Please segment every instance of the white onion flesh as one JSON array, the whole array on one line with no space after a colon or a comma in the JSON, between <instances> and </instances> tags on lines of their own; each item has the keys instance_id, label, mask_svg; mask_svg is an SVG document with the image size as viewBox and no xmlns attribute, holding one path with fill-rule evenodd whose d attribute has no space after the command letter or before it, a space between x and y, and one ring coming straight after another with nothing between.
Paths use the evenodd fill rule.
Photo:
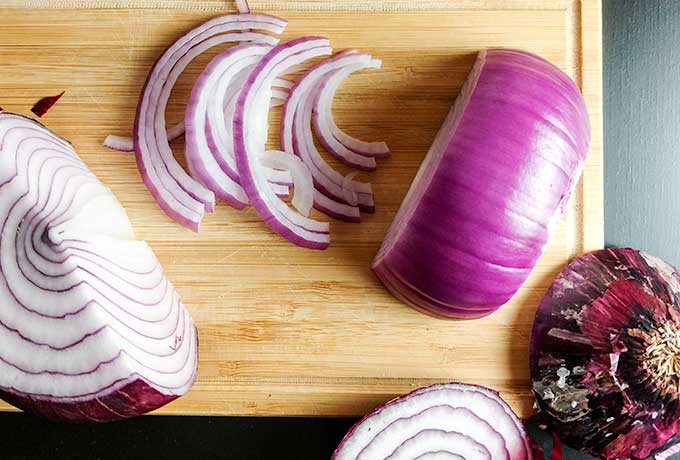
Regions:
<instances>
[{"instance_id":1,"label":"white onion flesh","mask_svg":"<svg viewBox=\"0 0 680 460\"><path fill-rule=\"evenodd\" d=\"M3 300L0 316L0 396L21 408L52 418L78 421L91 420L109 420L137 415L154 409L185 393L194 382L197 363L197 340L195 326L150 248L144 242L136 240L126 213L113 195L87 168L70 145L35 121L10 113L1 113L0 118L0 215L4 216L0 244L0 296Z\"/></svg>"}]
</instances>

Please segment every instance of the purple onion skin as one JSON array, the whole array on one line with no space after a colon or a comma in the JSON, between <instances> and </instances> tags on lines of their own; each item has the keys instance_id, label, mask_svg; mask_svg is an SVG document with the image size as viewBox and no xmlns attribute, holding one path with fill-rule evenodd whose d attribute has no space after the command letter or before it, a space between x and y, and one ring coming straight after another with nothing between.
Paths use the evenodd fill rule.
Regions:
<instances>
[{"instance_id":1,"label":"purple onion skin","mask_svg":"<svg viewBox=\"0 0 680 460\"><path fill-rule=\"evenodd\" d=\"M395 295L421 311L445 318L468 318L488 315L507 302L517 291L532 271L578 179L589 149L590 125L584 101L577 86L558 68L541 58L523 51L493 49L482 52L456 103L457 116L448 133L439 132L445 147L440 159L433 162L426 159L422 168L432 171L415 181L373 264L374 272Z\"/></svg>"},{"instance_id":2,"label":"purple onion skin","mask_svg":"<svg viewBox=\"0 0 680 460\"><path fill-rule=\"evenodd\" d=\"M680 443L680 409L678 389L675 377L659 378L658 368L651 366L648 352L653 332L663 325L680 331L680 278L676 269L643 252L628 248L616 248L593 252L577 258L561 272L542 300L535 318L530 345L530 362L532 385L540 410L535 417L537 423L556 433L565 443L584 452L610 459L642 459ZM561 369L560 374L570 373L561 379L556 374Z\"/></svg>"},{"instance_id":3,"label":"purple onion skin","mask_svg":"<svg viewBox=\"0 0 680 460\"><path fill-rule=\"evenodd\" d=\"M53 421L66 422L108 422L141 415L159 408L178 398L179 395L164 394L151 387L145 382L139 379L128 384L116 391L99 398L78 402L68 403L50 400L36 399L6 390L0 390L0 398L18 408L30 413L44 417Z\"/></svg>"}]
</instances>

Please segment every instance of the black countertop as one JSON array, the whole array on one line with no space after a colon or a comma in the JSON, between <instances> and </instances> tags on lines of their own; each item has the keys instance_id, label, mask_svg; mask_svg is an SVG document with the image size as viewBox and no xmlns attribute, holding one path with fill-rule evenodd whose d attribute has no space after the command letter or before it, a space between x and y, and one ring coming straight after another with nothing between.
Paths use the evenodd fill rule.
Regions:
<instances>
[{"instance_id":1,"label":"black countertop","mask_svg":"<svg viewBox=\"0 0 680 460\"><path fill-rule=\"evenodd\" d=\"M680 116L680 0L603 0L605 187L605 235L607 245L640 247L680 267L680 149L677 144ZM259 418L150 416L103 425L69 425L49 423L24 414L0 414L0 460L31 459L145 459L150 460L165 459L326 460L354 420L322 418ZM587 458L573 451L567 451L566 460Z\"/></svg>"}]
</instances>

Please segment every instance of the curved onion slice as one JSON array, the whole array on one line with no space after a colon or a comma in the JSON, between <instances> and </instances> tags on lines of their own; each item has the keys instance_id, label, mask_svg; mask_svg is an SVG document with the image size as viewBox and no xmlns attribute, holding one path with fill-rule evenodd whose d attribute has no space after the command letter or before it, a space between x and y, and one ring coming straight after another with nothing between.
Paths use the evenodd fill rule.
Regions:
<instances>
[{"instance_id":1,"label":"curved onion slice","mask_svg":"<svg viewBox=\"0 0 680 460\"><path fill-rule=\"evenodd\" d=\"M298 155L305 162L313 176L316 189L328 198L323 203L315 201L315 207L320 210L330 210L327 214L346 220L354 221L356 217L354 210L347 214L347 201L345 197L346 193L343 188L344 176L333 169L321 156L315 146L311 130L312 109L316 95L316 88L320 80L329 72L351 65L371 61L371 56L354 52L344 52L326 60L309 69L299 82L291 90L283 111L281 126L281 146L282 150ZM357 193L358 207L365 212L374 212L374 207L372 191L369 183L352 182L353 191Z\"/></svg>"},{"instance_id":2,"label":"curved onion slice","mask_svg":"<svg viewBox=\"0 0 680 460\"><path fill-rule=\"evenodd\" d=\"M521 422L510 408L496 392L474 385L450 383L426 387L391 401L369 414L357 423L344 438L333 455L332 460L409 460L419 458L432 458L451 459L459 457L492 460L531 460L533 456L530 439Z\"/></svg>"},{"instance_id":3,"label":"curved onion slice","mask_svg":"<svg viewBox=\"0 0 680 460\"><path fill-rule=\"evenodd\" d=\"M420 168L372 264L372 269L394 295L418 310L443 318L473 318L493 313L513 296L531 273L578 182L589 149L590 129L586 106L577 86L561 70L538 56L522 51L503 49L481 51L472 70Z\"/></svg>"},{"instance_id":4,"label":"curved onion slice","mask_svg":"<svg viewBox=\"0 0 680 460\"><path fill-rule=\"evenodd\" d=\"M349 152L371 157L385 157L390 155L390 150L385 142L365 142L347 134L338 127L332 115L332 102L338 87L352 73L369 68L377 69L381 67L381 61L373 58L370 62L350 66L334 71L329 78L321 82L314 104L314 113L313 118L315 130L323 146L336 158L344 158L349 157Z\"/></svg>"},{"instance_id":5,"label":"curved onion slice","mask_svg":"<svg viewBox=\"0 0 680 460\"><path fill-rule=\"evenodd\" d=\"M259 156L260 163L266 167L274 168L285 171L289 171L292 177L295 189L292 204L302 215L309 216L313 206L314 196L314 191L313 180L311 174L299 157L285 152L277 151L268 151Z\"/></svg>"},{"instance_id":6,"label":"curved onion slice","mask_svg":"<svg viewBox=\"0 0 680 460\"><path fill-rule=\"evenodd\" d=\"M194 324L149 246L136 240L126 213L110 191L87 169L70 144L33 120L10 113L0 113L0 213L3 217L0 241L0 384L0 397L20 408L51 418L74 421L111 420L138 415L155 409L185 393L195 380L197 361L197 338Z\"/></svg>"},{"instance_id":7,"label":"curved onion slice","mask_svg":"<svg viewBox=\"0 0 680 460\"><path fill-rule=\"evenodd\" d=\"M315 37L304 37L276 47L263 57L252 72L238 98L233 123L235 155L241 183L254 207L270 228L299 246L317 249L325 249L329 243L329 227L327 223L315 221L296 212L273 194L264 174L262 165L259 158L264 151L267 138L269 103L273 81L291 66L300 64L315 57L330 54L332 50L327 39Z\"/></svg>"},{"instance_id":8,"label":"curved onion slice","mask_svg":"<svg viewBox=\"0 0 680 460\"><path fill-rule=\"evenodd\" d=\"M209 110L212 102L217 104L212 111L222 112L223 96L226 92L221 88L228 88L235 77L245 70L254 65L271 49L271 45L247 43L231 48L217 55L204 70L194 85L186 111L185 123L186 129L186 144L185 151L186 159L193 176L222 199L234 207L240 209L248 205L248 199L237 178L227 174L216 160L218 156L225 162L231 161L230 170L236 169L232 151L225 151L225 146L217 146L220 136L215 136L213 142L209 142L206 134ZM224 125L219 127L224 129Z\"/></svg>"},{"instance_id":9,"label":"curved onion slice","mask_svg":"<svg viewBox=\"0 0 680 460\"><path fill-rule=\"evenodd\" d=\"M193 58L212 47L226 42L253 41L272 44L278 42L275 38L262 33L252 32L229 33L229 32L256 29L278 34L282 32L286 24L284 20L272 16L255 14L239 14L219 17L209 21L187 33L167 49L151 70L141 94L137 110L134 132L136 158L143 180L159 204L168 215L183 225L197 232L205 209L212 210L214 206L214 193L189 176L179 165L172 155L165 128L165 111L170 93L180 74Z\"/></svg>"},{"instance_id":10,"label":"curved onion slice","mask_svg":"<svg viewBox=\"0 0 680 460\"><path fill-rule=\"evenodd\" d=\"M115 135L109 135L104 139L103 145L111 149L123 152L134 152L134 140L132 137ZM172 142L183 135L185 131L184 124L184 120L169 128L167 132L168 142Z\"/></svg>"}]
</instances>

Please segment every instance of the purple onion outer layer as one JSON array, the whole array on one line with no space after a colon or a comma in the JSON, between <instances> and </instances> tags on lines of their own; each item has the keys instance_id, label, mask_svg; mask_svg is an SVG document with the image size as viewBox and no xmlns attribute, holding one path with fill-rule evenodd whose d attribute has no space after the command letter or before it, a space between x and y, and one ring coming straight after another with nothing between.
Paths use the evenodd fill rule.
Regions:
<instances>
[{"instance_id":1,"label":"purple onion outer layer","mask_svg":"<svg viewBox=\"0 0 680 460\"><path fill-rule=\"evenodd\" d=\"M561 70L538 56L518 50L490 49L481 52L455 103L437 136L394 220L372 265L374 272L394 295L417 309L436 316L464 318L484 316L492 313L512 297L532 271L580 176L589 147L590 126L584 101L576 85Z\"/></svg>"},{"instance_id":2,"label":"purple onion outer layer","mask_svg":"<svg viewBox=\"0 0 680 460\"><path fill-rule=\"evenodd\" d=\"M69 421L108 421L139 415L161 407L188 391L195 379L198 359L198 339L194 324L149 246L145 242L136 240L127 215L112 193L90 172L69 143L34 120L4 111L0 116L0 398L22 409L51 419Z\"/></svg>"},{"instance_id":3,"label":"purple onion outer layer","mask_svg":"<svg viewBox=\"0 0 680 460\"><path fill-rule=\"evenodd\" d=\"M538 308L531 337L530 362L532 385L540 410L535 421L554 432L567 444L582 451L609 459L643 458L672 448L679 443L680 415L680 277L675 268L656 258L638 250L627 248L612 248L587 254L576 259L563 270L549 289Z\"/></svg>"}]
</instances>

